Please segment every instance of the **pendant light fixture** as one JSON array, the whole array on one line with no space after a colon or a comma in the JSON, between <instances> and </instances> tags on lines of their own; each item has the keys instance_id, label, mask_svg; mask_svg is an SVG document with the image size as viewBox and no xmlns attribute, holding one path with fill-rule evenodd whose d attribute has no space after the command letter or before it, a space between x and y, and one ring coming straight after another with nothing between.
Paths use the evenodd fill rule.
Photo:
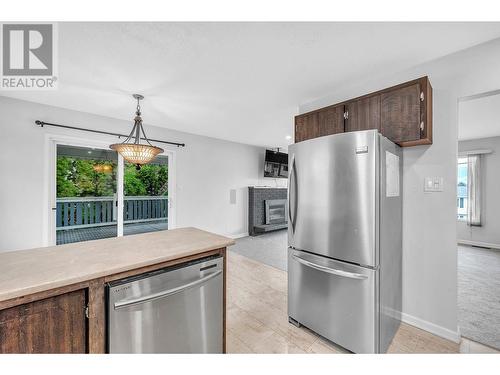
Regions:
<instances>
[{"instance_id":1,"label":"pendant light fixture","mask_svg":"<svg viewBox=\"0 0 500 375\"><path fill-rule=\"evenodd\" d=\"M145 134L142 124L140 101L144 99L143 95L135 94L133 96L137 101L136 115L134 119L134 125L130 133L124 142L110 145L110 149L114 150L121 154L126 161L136 165L136 169L139 170L143 164L146 164L150 162L159 154L163 153L163 149L152 145ZM147 143L140 144L141 136Z\"/></svg>"}]
</instances>

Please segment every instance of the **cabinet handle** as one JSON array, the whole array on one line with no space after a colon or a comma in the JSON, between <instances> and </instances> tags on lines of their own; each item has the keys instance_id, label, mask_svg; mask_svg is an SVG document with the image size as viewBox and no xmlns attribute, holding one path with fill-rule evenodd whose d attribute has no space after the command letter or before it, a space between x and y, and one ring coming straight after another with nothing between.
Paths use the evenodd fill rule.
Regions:
<instances>
[{"instance_id":1,"label":"cabinet handle","mask_svg":"<svg viewBox=\"0 0 500 375\"><path fill-rule=\"evenodd\" d=\"M424 92L421 92L420 95L420 100L422 103L425 99L425 97Z\"/></svg>"},{"instance_id":2,"label":"cabinet handle","mask_svg":"<svg viewBox=\"0 0 500 375\"><path fill-rule=\"evenodd\" d=\"M423 133L424 129L424 124L423 120L420 124L420 129Z\"/></svg>"}]
</instances>

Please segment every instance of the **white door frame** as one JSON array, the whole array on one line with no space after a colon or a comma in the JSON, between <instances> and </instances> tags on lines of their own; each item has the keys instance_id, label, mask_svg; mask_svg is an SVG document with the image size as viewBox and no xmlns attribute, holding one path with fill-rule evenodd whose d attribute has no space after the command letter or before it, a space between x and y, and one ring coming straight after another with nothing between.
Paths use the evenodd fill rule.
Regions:
<instances>
[{"instance_id":1,"label":"white door frame","mask_svg":"<svg viewBox=\"0 0 500 375\"><path fill-rule=\"evenodd\" d=\"M46 134L45 139L46 158L45 159L45 180L44 186L46 199L43 209L43 246L52 246L56 244L56 214L52 207L56 207L56 167L57 145L66 145L90 148L108 149L110 142L93 139L55 134ZM168 205L169 209L168 214L168 229L174 229L176 224L175 205L175 152L167 149L165 153L168 158ZM117 219L117 237L123 236L123 205L124 159L118 152L117 179L117 199L118 205L117 210L118 214Z\"/></svg>"}]
</instances>

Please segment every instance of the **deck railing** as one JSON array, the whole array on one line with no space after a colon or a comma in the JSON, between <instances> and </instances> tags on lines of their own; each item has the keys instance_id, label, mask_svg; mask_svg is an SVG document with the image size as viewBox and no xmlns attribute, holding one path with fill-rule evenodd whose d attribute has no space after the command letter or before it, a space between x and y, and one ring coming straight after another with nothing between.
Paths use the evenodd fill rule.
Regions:
<instances>
[{"instance_id":1,"label":"deck railing","mask_svg":"<svg viewBox=\"0 0 500 375\"><path fill-rule=\"evenodd\" d=\"M56 203L56 226L57 230L61 230L83 228L110 225L116 225L117 215L117 210L116 197L112 196L104 197L77 197L57 198ZM124 206L123 213L124 223L132 223L156 221L164 220L168 218L168 197L164 196L126 196L124 199Z\"/></svg>"}]
</instances>

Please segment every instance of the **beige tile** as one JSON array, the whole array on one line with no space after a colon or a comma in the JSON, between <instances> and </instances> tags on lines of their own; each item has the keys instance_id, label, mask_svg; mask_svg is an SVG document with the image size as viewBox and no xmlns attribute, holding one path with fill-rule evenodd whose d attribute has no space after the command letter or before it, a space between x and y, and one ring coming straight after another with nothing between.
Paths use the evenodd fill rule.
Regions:
<instances>
[{"instance_id":1,"label":"beige tile","mask_svg":"<svg viewBox=\"0 0 500 375\"><path fill-rule=\"evenodd\" d=\"M232 354L249 354L254 352L240 339L238 337L230 328L227 332L226 339L227 340L226 345L226 349L227 353Z\"/></svg>"},{"instance_id":2,"label":"beige tile","mask_svg":"<svg viewBox=\"0 0 500 375\"><path fill-rule=\"evenodd\" d=\"M242 310L237 307L228 311L227 318L228 331L227 336L233 335L240 340L253 352L258 352L258 350L275 332L254 318L243 310Z\"/></svg>"},{"instance_id":3,"label":"beige tile","mask_svg":"<svg viewBox=\"0 0 500 375\"><path fill-rule=\"evenodd\" d=\"M348 352L341 348L336 346L325 339L320 337L317 338L317 339L311 346L308 350L308 353L315 354L339 354L348 353Z\"/></svg>"},{"instance_id":4,"label":"beige tile","mask_svg":"<svg viewBox=\"0 0 500 375\"><path fill-rule=\"evenodd\" d=\"M388 353L459 353L459 345L451 341L441 338L430 333L407 324L402 323L394 338L392 343L388 350Z\"/></svg>"},{"instance_id":5,"label":"beige tile","mask_svg":"<svg viewBox=\"0 0 500 375\"><path fill-rule=\"evenodd\" d=\"M465 338L462 338L460 345L460 353L469 354L500 354L500 351L497 350L488 346L473 341Z\"/></svg>"},{"instance_id":6,"label":"beige tile","mask_svg":"<svg viewBox=\"0 0 500 375\"><path fill-rule=\"evenodd\" d=\"M412 329L412 327L403 323L402 323L393 340L387 351L389 353L402 353L402 354L414 352L418 341L418 337Z\"/></svg>"},{"instance_id":7,"label":"beige tile","mask_svg":"<svg viewBox=\"0 0 500 375\"><path fill-rule=\"evenodd\" d=\"M305 354L306 351L299 347L294 343L288 340L281 335L275 332L267 340L256 343L253 349L256 353L260 353L283 354Z\"/></svg>"},{"instance_id":8,"label":"beige tile","mask_svg":"<svg viewBox=\"0 0 500 375\"><path fill-rule=\"evenodd\" d=\"M288 323L287 306L287 273L277 269L228 251L228 351L239 352L251 351L258 353L342 353L346 351L304 327L298 328ZM462 346L431 334L427 332L403 323L397 333L387 353L455 353L474 350L478 352L485 352L492 349L475 343L468 342Z\"/></svg>"}]
</instances>

